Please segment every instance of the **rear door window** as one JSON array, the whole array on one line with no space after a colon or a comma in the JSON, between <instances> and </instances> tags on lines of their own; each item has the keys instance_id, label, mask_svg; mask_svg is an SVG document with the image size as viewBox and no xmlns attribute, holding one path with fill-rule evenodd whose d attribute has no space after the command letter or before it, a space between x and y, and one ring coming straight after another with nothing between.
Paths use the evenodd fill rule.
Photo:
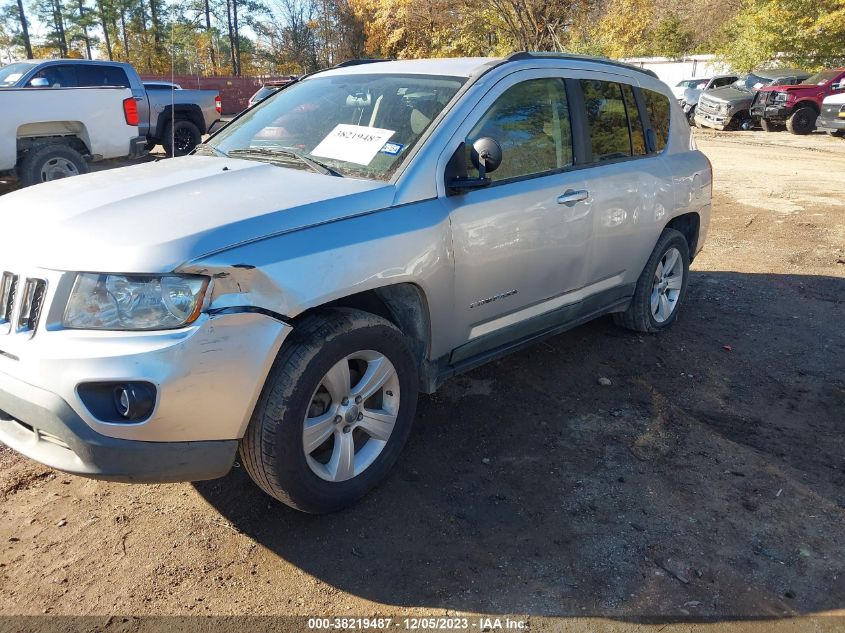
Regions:
<instances>
[{"instance_id":1,"label":"rear door window","mask_svg":"<svg viewBox=\"0 0 845 633\"><path fill-rule=\"evenodd\" d=\"M91 65L79 65L77 68L77 75L78 85L82 87L101 87L106 86L131 87L124 69L114 66L93 64Z\"/></svg>"},{"instance_id":2,"label":"rear door window","mask_svg":"<svg viewBox=\"0 0 845 633\"><path fill-rule=\"evenodd\" d=\"M588 162L594 163L631 157L635 154L632 138L632 130L629 123L628 108L622 85L618 83L595 80L580 80L584 99L591 147ZM637 145L637 154L645 154L642 126L638 120L632 90L628 99L633 107L636 129L639 139Z\"/></svg>"}]
</instances>

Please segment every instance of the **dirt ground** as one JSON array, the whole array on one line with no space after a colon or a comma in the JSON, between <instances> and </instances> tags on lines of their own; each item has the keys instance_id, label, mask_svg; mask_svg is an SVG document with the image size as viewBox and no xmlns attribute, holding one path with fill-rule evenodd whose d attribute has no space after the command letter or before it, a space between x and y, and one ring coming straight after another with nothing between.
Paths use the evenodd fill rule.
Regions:
<instances>
[{"instance_id":1,"label":"dirt ground","mask_svg":"<svg viewBox=\"0 0 845 633\"><path fill-rule=\"evenodd\" d=\"M694 263L687 302L675 327L660 336L637 336L602 319L449 382L438 394L420 398L415 428L401 462L384 484L351 510L327 517L303 516L264 496L238 466L224 479L196 484L139 486L103 483L57 473L1 449L0 463L0 614L98 616L96 630L131 630L140 615L239 615L410 616L464 613L519 614L532 630L641 630L655 618L682 626L678 630L708 630L729 622L732 630L845 630L845 162L845 141L820 135L803 138L784 133L696 131L699 144L715 165L714 216L705 251Z\"/></svg>"}]
</instances>

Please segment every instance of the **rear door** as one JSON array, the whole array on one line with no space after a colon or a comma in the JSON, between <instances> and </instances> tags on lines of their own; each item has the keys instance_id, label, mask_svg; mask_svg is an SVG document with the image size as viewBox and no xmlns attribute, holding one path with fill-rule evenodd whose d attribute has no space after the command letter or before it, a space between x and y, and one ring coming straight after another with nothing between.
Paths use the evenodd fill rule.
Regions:
<instances>
[{"instance_id":1,"label":"rear door","mask_svg":"<svg viewBox=\"0 0 845 633\"><path fill-rule=\"evenodd\" d=\"M465 142L466 154L461 160L468 161L469 149L475 140L485 137L493 138L503 147L502 165L489 175L494 182L488 187L446 197L446 204L450 207L455 263L455 344L469 342L452 354L454 363L545 327L543 318L571 301L567 295L583 286L592 227L591 208L587 201L584 174L575 169L569 96L563 76L552 70L519 71L503 79L482 99L459 131L459 139Z\"/></svg>"},{"instance_id":2,"label":"rear door","mask_svg":"<svg viewBox=\"0 0 845 633\"><path fill-rule=\"evenodd\" d=\"M639 90L629 78L595 73L579 79L583 98L585 121L582 131L588 166L584 171L592 205L592 248L586 272L587 289L592 293L605 293L610 300L631 292L663 226L670 216L674 205L672 175L661 154L668 141L654 131L647 133L646 106ZM669 116L667 99L664 116Z\"/></svg>"}]
</instances>

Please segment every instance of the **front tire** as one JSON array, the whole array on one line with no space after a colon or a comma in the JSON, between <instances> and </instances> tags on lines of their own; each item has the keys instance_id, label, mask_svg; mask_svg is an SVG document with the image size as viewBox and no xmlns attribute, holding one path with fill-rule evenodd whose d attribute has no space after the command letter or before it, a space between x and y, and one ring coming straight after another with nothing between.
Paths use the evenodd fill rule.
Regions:
<instances>
[{"instance_id":1,"label":"front tire","mask_svg":"<svg viewBox=\"0 0 845 633\"><path fill-rule=\"evenodd\" d=\"M762 130L766 132L775 132L779 131L783 129L781 125L772 122L764 118L760 118L760 123Z\"/></svg>"},{"instance_id":2,"label":"front tire","mask_svg":"<svg viewBox=\"0 0 845 633\"><path fill-rule=\"evenodd\" d=\"M637 282L631 304L625 312L613 314L617 324L628 329L645 333L655 333L667 328L675 321L686 293L689 271L690 256L688 244L684 235L673 229L666 228L661 235Z\"/></svg>"},{"instance_id":3,"label":"front tire","mask_svg":"<svg viewBox=\"0 0 845 633\"><path fill-rule=\"evenodd\" d=\"M786 124L787 129L790 133L798 135L806 135L811 133L815 128L818 115L812 108L805 106L799 108L787 119Z\"/></svg>"},{"instance_id":4,"label":"front tire","mask_svg":"<svg viewBox=\"0 0 845 633\"><path fill-rule=\"evenodd\" d=\"M34 147L28 150L18 166L18 178L23 187L69 177L89 172L89 167L83 156L71 147L63 144L47 144Z\"/></svg>"},{"instance_id":5,"label":"front tire","mask_svg":"<svg viewBox=\"0 0 845 633\"><path fill-rule=\"evenodd\" d=\"M340 308L331 308L306 318L296 325L274 363L240 447L241 459L248 474L267 494L296 509L311 513L327 513L346 507L361 498L382 480L396 461L409 435L415 412L418 389L417 364L403 334L385 319L362 311Z\"/></svg>"}]
</instances>

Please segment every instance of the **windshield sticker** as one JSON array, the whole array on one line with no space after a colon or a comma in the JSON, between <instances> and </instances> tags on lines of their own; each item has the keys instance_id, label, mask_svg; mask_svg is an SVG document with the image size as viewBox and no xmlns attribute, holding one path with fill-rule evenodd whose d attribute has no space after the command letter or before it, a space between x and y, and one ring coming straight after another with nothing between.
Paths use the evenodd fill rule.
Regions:
<instances>
[{"instance_id":1,"label":"windshield sticker","mask_svg":"<svg viewBox=\"0 0 845 633\"><path fill-rule=\"evenodd\" d=\"M384 146L395 131L384 129L346 124L339 124L311 151L310 155L340 160L362 165L368 165Z\"/></svg>"},{"instance_id":2,"label":"windshield sticker","mask_svg":"<svg viewBox=\"0 0 845 633\"><path fill-rule=\"evenodd\" d=\"M382 153L394 156L400 153L404 146L403 144L389 142L384 145L380 151Z\"/></svg>"}]
</instances>

